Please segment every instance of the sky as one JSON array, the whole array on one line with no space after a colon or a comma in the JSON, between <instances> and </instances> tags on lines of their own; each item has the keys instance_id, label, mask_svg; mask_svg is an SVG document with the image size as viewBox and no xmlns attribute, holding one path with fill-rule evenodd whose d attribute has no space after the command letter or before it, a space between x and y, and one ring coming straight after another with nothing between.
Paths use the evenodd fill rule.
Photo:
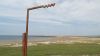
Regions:
<instances>
[{"instance_id":1,"label":"sky","mask_svg":"<svg viewBox=\"0 0 100 56\"><path fill-rule=\"evenodd\" d=\"M56 3L55 7L47 8L43 8L30 11L29 22L29 35L100 35L100 0L0 0L0 35L22 35L23 32L24 34L26 27L25 29L26 25L26 12L27 8L30 8L35 6L44 5L52 3Z\"/></svg>"}]
</instances>

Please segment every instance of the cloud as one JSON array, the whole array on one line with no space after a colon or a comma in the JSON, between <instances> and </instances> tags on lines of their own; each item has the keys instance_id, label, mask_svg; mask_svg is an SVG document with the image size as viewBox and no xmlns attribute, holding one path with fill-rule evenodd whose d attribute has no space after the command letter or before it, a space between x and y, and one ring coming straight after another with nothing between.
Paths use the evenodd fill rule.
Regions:
<instances>
[{"instance_id":1,"label":"cloud","mask_svg":"<svg viewBox=\"0 0 100 56\"><path fill-rule=\"evenodd\" d=\"M41 10L37 10L32 12L34 14L31 14L32 18L31 16L32 20L36 19L41 20L42 19L44 21L48 19L49 20L56 20L60 22L73 22L73 20L81 21L85 21L82 23L89 22L99 23L100 19L98 18L100 18L99 13L100 15L99 11L100 13L100 6L99 8L100 3L98 3L98 0L93 1L95 0L64 0L66 1L62 1L61 3L56 3L56 6L53 8L47 9L49 8ZM57 0L56 2L58 2Z\"/></svg>"},{"instance_id":2,"label":"cloud","mask_svg":"<svg viewBox=\"0 0 100 56\"><path fill-rule=\"evenodd\" d=\"M75 28L76 29L78 29L76 30L80 32L76 33L77 34L84 31L87 31L87 34L91 32L95 32L99 31L100 25L100 0L9 0L11 1L7 0L1 0L0 3L0 18L8 16L6 17L16 17L14 18L10 18L13 19L17 19L14 21L25 21L26 19L25 20L26 16L26 9L30 7L38 6L38 5L51 3L55 2L56 4L56 6L54 7L43 9L45 8L41 9L35 10L30 11L30 22L33 23L47 24L50 25L50 24L53 25L61 27L62 26L61 30L64 29L62 30L66 30L67 27L71 32L70 33L75 31L76 32ZM6 22L2 22L1 24L0 22L0 25L7 24ZM10 22L13 23L15 22ZM97 27L99 28L94 28ZM90 28L92 29L89 29Z\"/></svg>"}]
</instances>

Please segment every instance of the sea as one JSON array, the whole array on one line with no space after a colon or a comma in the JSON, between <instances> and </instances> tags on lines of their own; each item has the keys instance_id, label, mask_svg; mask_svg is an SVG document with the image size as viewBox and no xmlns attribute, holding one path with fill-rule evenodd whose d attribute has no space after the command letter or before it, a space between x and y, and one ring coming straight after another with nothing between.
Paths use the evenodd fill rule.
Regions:
<instances>
[{"instance_id":1,"label":"sea","mask_svg":"<svg viewBox=\"0 0 100 56\"><path fill-rule=\"evenodd\" d=\"M19 35L0 35L0 42L4 42L8 41L6 42L11 41L22 41L22 39L23 37ZM28 40L33 41L31 40L36 41L41 41L50 39L56 37L54 36L28 36Z\"/></svg>"}]
</instances>

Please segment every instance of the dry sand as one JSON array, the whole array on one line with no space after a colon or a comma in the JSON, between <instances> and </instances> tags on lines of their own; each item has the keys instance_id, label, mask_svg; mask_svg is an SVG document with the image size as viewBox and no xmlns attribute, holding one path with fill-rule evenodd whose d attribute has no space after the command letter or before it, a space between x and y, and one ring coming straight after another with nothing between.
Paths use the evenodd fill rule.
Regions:
<instances>
[{"instance_id":1,"label":"dry sand","mask_svg":"<svg viewBox=\"0 0 100 56\"><path fill-rule=\"evenodd\" d=\"M35 46L39 44L52 44L50 43L57 44L72 44L77 42L78 43L93 43L100 44L100 38L95 38L81 37L55 37L57 38L53 38L45 40L43 40L35 41L37 40L33 41L35 40L31 41L33 40L30 41L29 39L28 46L30 46L34 45ZM17 47L22 46L22 45L21 41L22 43L21 39L20 41L16 40L18 41L12 41L14 40L10 41L9 40L3 41L4 40L0 41L0 46L6 46L13 47Z\"/></svg>"}]
</instances>

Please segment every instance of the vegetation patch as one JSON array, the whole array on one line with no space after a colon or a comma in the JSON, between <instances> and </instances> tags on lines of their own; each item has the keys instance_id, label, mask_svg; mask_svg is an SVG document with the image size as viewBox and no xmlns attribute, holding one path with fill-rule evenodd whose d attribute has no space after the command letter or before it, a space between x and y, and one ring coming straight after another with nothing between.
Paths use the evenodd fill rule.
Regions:
<instances>
[{"instance_id":1,"label":"vegetation patch","mask_svg":"<svg viewBox=\"0 0 100 56\"><path fill-rule=\"evenodd\" d=\"M28 47L28 56L100 56L100 45L94 44L56 44L44 45L40 44L42 45L32 46ZM0 56L22 56L22 48L20 47L0 47Z\"/></svg>"}]
</instances>

